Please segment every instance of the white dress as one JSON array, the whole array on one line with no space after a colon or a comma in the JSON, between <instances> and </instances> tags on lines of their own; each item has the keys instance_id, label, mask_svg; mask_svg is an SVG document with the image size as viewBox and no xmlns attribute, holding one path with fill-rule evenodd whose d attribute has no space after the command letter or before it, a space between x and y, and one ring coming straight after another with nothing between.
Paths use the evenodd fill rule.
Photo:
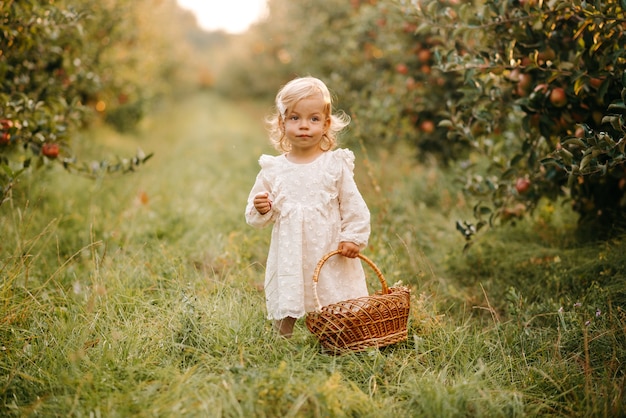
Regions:
<instances>
[{"instance_id":1,"label":"white dress","mask_svg":"<svg viewBox=\"0 0 626 418\"><path fill-rule=\"evenodd\" d=\"M312 287L313 274L318 261L326 254L337 249L341 241L353 242L363 248L367 245L370 232L370 213L354 181L354 154L346 148L325 152L313 162L305 164L292 163L283 155L277 156L261 155L259 162L261 168L249 196L245 215L247 223L254 227L261 228L273 223L273 227L265 274L265 290L268 319L299 318L316 309ZM322 306L348 299L368 295L364 273L361 260L335 255L326 261L320 273L317 288L318 297ZM253 206L254 195L267 191L272 202L272 209L264 215L259 214Z\"/></svg>"}]
</instances>

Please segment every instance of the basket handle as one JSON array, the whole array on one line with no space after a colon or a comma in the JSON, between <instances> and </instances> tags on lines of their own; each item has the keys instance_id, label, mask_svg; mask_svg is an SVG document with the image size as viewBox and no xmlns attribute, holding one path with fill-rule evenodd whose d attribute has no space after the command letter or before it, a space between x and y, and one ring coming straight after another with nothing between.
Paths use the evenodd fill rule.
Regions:
<instances>
[{"instance_id":1,"label":"basket handle","mask_svg":"<svg viewBox=\"0 0 626 418\"><path fill-rule=\"evenodd\" d=\"M314 271L313 278L313 292L316 304L319 311L321 308L321 304L318 297L317 290L317 284L319 279L319 275L322 267L327 260L333 256L341 253L341 250L334 250L321 258L316 267ZM381 271L372 260L360 253L356 256L366 262L374 271L378 277L382 287L382 294L389 294L390 292L387 284L383 274Z\"/></svg>"}]
</instances>

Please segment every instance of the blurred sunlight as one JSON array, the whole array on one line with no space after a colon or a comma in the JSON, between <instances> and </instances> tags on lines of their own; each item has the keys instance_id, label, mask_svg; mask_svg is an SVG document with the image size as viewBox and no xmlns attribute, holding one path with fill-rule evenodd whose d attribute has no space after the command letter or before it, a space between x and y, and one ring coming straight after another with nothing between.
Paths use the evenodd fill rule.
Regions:
<instances>
[{"instance_id":1,"label":"blurred sunlight","mask_svg":"<svg viewBox=\"0 0 626 418\"><path fill-rule=\"evenodd\" d=\"M210 31L222 30L229 33L240 33L246 31L250 25L262 18L266 14L267 8L267 0L230 0L226 1L216 0L177 0L178 4L184 9L191 11L196 17L198 24L202 29Z\"/></svg>"}]
</instances>

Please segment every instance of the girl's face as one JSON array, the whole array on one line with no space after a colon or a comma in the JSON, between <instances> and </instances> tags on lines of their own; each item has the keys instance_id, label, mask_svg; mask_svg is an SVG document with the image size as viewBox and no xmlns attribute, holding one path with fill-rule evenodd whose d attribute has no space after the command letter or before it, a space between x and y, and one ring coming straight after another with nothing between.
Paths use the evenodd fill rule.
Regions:
<instances>
[{"instance_id":1,"label":"girl's face","mask_svg":"<svg viewBox=\"0 0 626 418\"><path fill-rule=\"evenodd\" d=\"M283 123L283 128L287 139L291 146L290 155L294 157L309 157L317 155L321 150L320 143L324 134L328 128L330 121L325 112L325 103L321 94L317 94L300 100L288 112Z\"/></svg>"}]
</instances>

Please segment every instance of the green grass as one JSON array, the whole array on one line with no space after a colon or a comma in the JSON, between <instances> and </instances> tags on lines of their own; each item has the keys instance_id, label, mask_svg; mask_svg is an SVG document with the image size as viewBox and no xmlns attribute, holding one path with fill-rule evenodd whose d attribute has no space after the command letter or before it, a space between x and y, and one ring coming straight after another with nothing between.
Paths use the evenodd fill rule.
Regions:
<instances>
[{"instance_id":1,"label":"green grass","mask_svg":"<svg viewBox=\"0 0 626 418\"><path fill-rule=\"evenodd\" d=\"M572 238L572 215L561 207L545 206L534 219L484 233L465 256L462 252L464 239L454 228L455 219L470 219L471 208L453 184L453 175L432 164L415 165L406 152L364 150L357 146L357 179L373 213L373 234L366 254L376 262L392 285L400 279L414 290L407 343L338 357L322 353L317 342L299 321L293 340L278 339L265 317L262 283L270 230L253 230L243 220L245 200L258 169L256 161L262 152L270 152L262 125L265 107L249 103L232 103L211 95L201 95L165 105L143 124L136 136L122 136L102 126L81 134L79 150L87 159L109 153L132 154L137 146L156 155L146 166L132 175L94 181L72 176L53 166L24 179L15 189L12 201L0 207L0 416L107 416L316 417L623 416L626 349L625 246L623 237L602 243L581 244ZM380 287L374 275L369 278L372 291Z\"/></svg>"}]
</instances>

